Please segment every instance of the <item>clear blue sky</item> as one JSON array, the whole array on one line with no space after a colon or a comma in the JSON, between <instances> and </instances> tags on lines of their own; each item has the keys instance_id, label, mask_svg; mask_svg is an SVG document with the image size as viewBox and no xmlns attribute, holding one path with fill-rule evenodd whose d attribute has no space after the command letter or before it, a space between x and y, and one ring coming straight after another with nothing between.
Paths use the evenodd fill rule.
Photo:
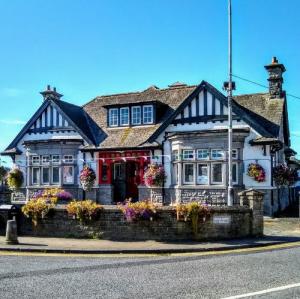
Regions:
<instances>
[{"instance_id":1,"label":"clear blue sky","mask_svg":"<svg viewBox=\"0 0 300 299\"><path fill-rule=\"evenodd\" d=\"M198 84L203 78L220 89L227 76L227 0L125 0L88 0L42 0L1 0L0 5L0 133L0 151L5 148L42 103L40 92L49 84L56 86L59 92L64 93L64 99L76 104L83 104L97 95L138 90L142 90L153 84L163 87L176 81L182 81L191 84ZM300 96L299 78L300 66L300 1L296 0L233 0L234 51L233 66L235 74L267 85L267 75L263 66L271 61L271 56L276 56L286 67L284 86L288 93ZM288 97L289 117L293 148L300 153L300 128L299 124L300 100ZM236 79L238 94L265 91L261 88Z\"/></svg>"}]
</instances>

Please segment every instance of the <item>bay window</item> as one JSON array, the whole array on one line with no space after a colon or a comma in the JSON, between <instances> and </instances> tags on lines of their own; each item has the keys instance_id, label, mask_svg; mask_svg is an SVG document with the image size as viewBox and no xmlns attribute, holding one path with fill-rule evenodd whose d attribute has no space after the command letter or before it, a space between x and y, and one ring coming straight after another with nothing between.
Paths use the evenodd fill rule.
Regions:
<instances>
[{"instance_id":1,"label":"bay window","mask_svg":"<svg viewBox=\"0 0 300 299\"><path fill-rule=\"evenodd\" d=\"M220 149L212 149L211 152L211 159L220 160L224 159L225 157L224 151Z\"/></svg>"},{"instance_id":2,"label":"bay window","mask_svg":"<svg viewBox=\"0 0 300 299\"><path fill-rule=\"evenodd\" d=\"M197 152L197 159L200 160L204 160L209 158L209 150L207 149L198 149Z\"/></svg>"}]
</instances>

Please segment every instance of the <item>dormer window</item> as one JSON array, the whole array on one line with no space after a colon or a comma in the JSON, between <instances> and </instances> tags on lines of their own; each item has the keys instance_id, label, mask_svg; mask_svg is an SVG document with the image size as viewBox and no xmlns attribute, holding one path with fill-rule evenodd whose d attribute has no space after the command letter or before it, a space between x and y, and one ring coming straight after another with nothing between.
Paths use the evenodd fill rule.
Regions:
<instances>
[{"instance_id":1,"label":"dormer window","mask_svg":"<svg viewBox=\"0 0 300 299\"><path fill-rule=\"evenodd\" d=\"M134 106L130 109L132 109L131 113L132 121L132 125L140 125L141 123L141 106Z\"/></svg>"},{"instance_id":2,"label":"dormer window","mask_svg":"<svg viewBox=\"0 0 300 299\"><path fill-rule=\"evenodd\" d=\"M143 107L143 123L146 124L152 124L153 122L153 105L146 105L144 106Z\"/></svg>"},{"instance_id":3,"label":"dormer window","mask_svg":"<svg viewBox=\"0 0 300 299\"><path fill-rule=\"evenodd\" d=\"M120 125L123 126L129 125L129 108L127 107L122 107L124 108L120 108Z\"/></svg>"},{"instance_id":4,"label":"dormer window","mask_svg":"<svg viewBox=\"0 0 300 299\"><path fill-rule=\"evenodd\" d=\"M113 108L109 109L109 126L111 127L118 126L118 108Z\"/></svg>"}]
</instances>

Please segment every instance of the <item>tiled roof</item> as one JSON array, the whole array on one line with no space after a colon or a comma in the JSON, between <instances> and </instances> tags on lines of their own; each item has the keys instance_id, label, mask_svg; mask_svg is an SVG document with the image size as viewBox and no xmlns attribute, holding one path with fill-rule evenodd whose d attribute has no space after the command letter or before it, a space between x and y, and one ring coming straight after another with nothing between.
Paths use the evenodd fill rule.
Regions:
<instances>
[{"instance_id":1,"label":"tiled roof","mask_svg":"<svg viewBox=\"0 0 300 299\"><path fill-rule=\"evenodd\" d=\"M241 108L254 120L265 129L274 137L278 137L280 127L283 119L284 111L284 98L270 98L269 93L257 93L255 94L251 94L235 96L234 99L237 104Z\"/></svg>"},{"instance_id":2,"label":"tiled roof","mask_svg":"<svg viewBox=\"0 0 300 299\"><path fill-rule=\"evenodd\" d=\"M107 136L105 140L99 145L99 148L112 148L135 147L142 146L149 138L160 126L178 107L197 86L185 86L181 85L181 86L164 89L159 89L153 86L141 92L125 93L106 96L101 96L97 97L90 102L83 106L84 109L89 115L103 130ZM148 102L150 101L158 101L166 105L167 109L163 116L159 119L155 125L138 126L127 128L109 128L107 125L107 110L103 107L108 105L125 104ZM148 147L150 144L146 143Z\"/></svg>"}]
</instances>

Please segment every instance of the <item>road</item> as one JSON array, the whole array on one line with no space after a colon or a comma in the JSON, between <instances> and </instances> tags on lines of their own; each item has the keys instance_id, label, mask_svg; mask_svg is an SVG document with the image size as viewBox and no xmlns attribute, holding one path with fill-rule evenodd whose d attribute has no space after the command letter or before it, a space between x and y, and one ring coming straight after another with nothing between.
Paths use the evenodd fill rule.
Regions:
<instances>
[{"instance_id":1,"label":"road","mask_svg":"<svg viewBox=\"0 0 300 299\"><path fill-rule=\"evenodd\" d=\"M231 297L235 298L300 298L300 247L277 250L265 250L258 252L248 251L250 252L209 255L196 255L125 257L83 257L61 256L8 256L0 252L0 298L141 298L225 298L245 294L245 297ZM252 296L248 293L263 291L263 294ZM276 290L277 286L284 289Z\"/></svg>"}]
</instances>

